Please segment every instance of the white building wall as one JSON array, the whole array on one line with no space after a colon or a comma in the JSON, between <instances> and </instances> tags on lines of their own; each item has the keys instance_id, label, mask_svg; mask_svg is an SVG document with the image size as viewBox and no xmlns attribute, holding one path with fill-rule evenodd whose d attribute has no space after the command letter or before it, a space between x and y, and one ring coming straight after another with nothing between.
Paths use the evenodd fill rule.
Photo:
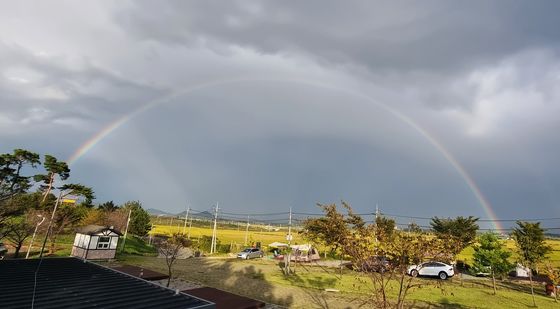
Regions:
<instances>
[{"instance_id":1,"label":"white building wall","mask_svg":"<svg viewBox=\"0 0 560 309\"><path fill-rule=\"evenodd\" d=\"M95 249L97 248L97 244L99 236L91 236L91 241L89 243L89 249Z\"/></svg>"},{"instance_id":2,"label":"white building wall","mask_svg":"<svg viewBox=\"0 0 560 309\"><path fill-rule=\"evenodd\" d=\"M117 236L115 237L111 237L110 249L117 249L117 246L119 237Z\"/></svg>"}]
</instances>

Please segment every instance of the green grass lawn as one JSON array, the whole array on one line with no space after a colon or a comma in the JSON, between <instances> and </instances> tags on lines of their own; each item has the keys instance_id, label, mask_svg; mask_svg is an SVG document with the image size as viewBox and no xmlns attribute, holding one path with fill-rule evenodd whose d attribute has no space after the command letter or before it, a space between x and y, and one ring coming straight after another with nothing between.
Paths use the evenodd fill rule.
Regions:
<instances>
[{"instance_id":1,"label":"green grass lawn","mask_svg":"<svg viewBox=\"0 0 560 309\"><path fill-rule=\"evenodd\" d=\"M276 262L267 259L249 261L224 259L198 258L178 261L174 271L176 276L205 285L230 291L239 294L273 303L287 305L294 308L313 307L320 307L326 303L332 308L355 308L369 296L372 287L369 279L361 274L344 269L341 274L337 269L298 264L295 276L285 277ZM493 296L490 281L486 279L465 280L462 287L456 278L445 281L419 278L414 280L423 286L413 290L407 298L411 306L422 308L434 307L457 308L528 308L532 303L528 285L511 281L500 282L497 295ZM122 261L163 272L167 269L164 260L152 257L122 256ZM545 297L543 286L535 285L537 303L540 308L560 308L560 304L554 302L553 298ZM389 287L389 297L395 297L398 288L392 283ZM339 293L325 292L325 288L338 289Z\"/></svg>"}]
</instances>

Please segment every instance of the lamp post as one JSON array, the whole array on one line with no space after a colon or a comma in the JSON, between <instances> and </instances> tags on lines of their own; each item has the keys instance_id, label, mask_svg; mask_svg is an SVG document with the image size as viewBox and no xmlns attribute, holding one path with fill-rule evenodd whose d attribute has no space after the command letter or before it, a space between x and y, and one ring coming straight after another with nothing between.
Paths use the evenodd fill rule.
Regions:
<instances>
[{"instance_id":1,"label":"lamp post","mask_svg":"<svg viewBox=\"0 0 560 309\"><path fill-rule=\"evenodd\" d=\"M35 239L38 228L44 221L46 219L45 217L41 215L36 215L41 218L43 219L39 222L38 222L36 226L29 246L27 252L25 259L28 259L34 240Z\"/></svg>"}]
</instances>

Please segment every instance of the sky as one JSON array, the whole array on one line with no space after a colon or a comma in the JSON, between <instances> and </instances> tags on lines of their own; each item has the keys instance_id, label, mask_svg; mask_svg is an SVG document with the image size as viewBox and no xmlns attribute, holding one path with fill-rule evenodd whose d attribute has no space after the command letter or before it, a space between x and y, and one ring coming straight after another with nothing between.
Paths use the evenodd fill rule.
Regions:
<instances>
[{"instance_id":1,"label":"sky","mask_svg":"<svg viewBox=\"0 0 560 309\"><path fill-rule=\"evenodd\" d=\"M69 180L94 187L96 202L138 200L145 206L178 213L188 207L207 211L217 202L226 213L260 213L285 211L320 212L315 203L349 202L357 212L372 213L377 205L383 213L419 217L472 215L487 219L510 219L560 217L560 138L560 29L560 3L553 1L464 1L282 1L3 1L0 17L0 153L23 148L69 161L72 172Z\"/></svg>"}]
</instances>

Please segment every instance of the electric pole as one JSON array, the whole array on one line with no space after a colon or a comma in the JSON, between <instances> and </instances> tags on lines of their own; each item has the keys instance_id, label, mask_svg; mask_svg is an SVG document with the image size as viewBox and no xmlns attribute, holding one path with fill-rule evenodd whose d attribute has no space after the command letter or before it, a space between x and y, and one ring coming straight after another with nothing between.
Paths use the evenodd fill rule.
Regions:
<instances>
[{"instance_id":1,"label":"electric pole","mask_svg":"<svg viewBox=\"0 0 560 309\"><path fill-rule=\"evenodd\" d=\"M126 227L123 240L123 244L121 250L121 252L124 252L126 239L127 235L128 227L129 229L130 218L132 210L132 207L129 211Z\"/></svg>"},{"instance_id":2,"label":"electric pole","mask_svg":"<svg viewBox=\"0 0 560 309\"><path fill-rule=\"evenodd\" d=\"M247 219L246 229L245 238L244 245L247 246L248 237L249 223L249 216L248 214Z\"/></svg>"},{"instance_id":3,"label":"electric pole","mask_svg":"<svg viewBox=\"0 0 560 309\"><path fill-rule=\"evenodd\" d=\"M288 234L287 239L288 241L288 245L291 245L292 235L291 236L292 219L292 207L290 207L289 210L289 219Z\"/></svg>"},{"instance_id":4,"label":"electric pole","mask_svg":"<svg viewBox=\"0 0 560 309\"><path fill-rule=\"evenodd\" d=\"M212 238L210 254L212 254L216 252L217 228L217 217L219 208L218 201L216 204L215 211L214 222Z\"/></svg>"},{"instance_id":5,"label":"electric pole","mask_svg":"<svg viewBox=\"0 0 560 309\"><path fill-rule=\"evenodd\" d=\"M181 234L185 235L185 232L187 224L189 214L190 210L190 207L188 207L186 211L185 220L183 229L183 233Z\"/></svg>"},{"instance_id":6,"label":"electric pole","mask_svg":"<svg viewBox=\"0 0 560 309\"><path fill-rule=\"evenodd\" d=\"M193 218L191 215L191 221L190 219L188 234L187 238L190 239L191 230L192 226Z\"/></svg>"}]
</instances>

